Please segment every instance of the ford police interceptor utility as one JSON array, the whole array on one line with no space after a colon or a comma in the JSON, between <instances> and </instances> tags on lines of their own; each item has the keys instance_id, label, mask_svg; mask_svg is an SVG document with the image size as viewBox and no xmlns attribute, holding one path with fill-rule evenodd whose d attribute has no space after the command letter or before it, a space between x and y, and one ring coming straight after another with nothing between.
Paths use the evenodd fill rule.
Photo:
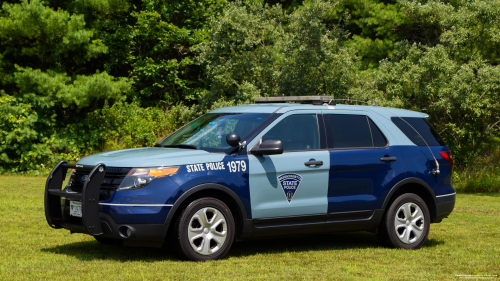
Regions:
<instances>
[{"instance_id":1,"label":"ford police interceptor utility","mask_svg":"<svg viewBox=\"0 0 500 281\"><path fill-rule=\"evenodd\" d=\"M455 191L451 184L453 160L449 149L433 128L426 121L427 114L405 110L379 107L334 104L330 97L276 97L255 99L261 104L243 105L216 109L191 122L151 147L104 152L83 158L76 164L58 163L48 177L45 189L45 212L48 225L90 235L103 244L122 243L129 246L161 247L163 243L173 244L190 260L220 259L227 253L235 239L280 235L344 231L374 231L384 246L417 250L426 241L431 223L438 223L452 212L455 202ZM69 168L71 172L66 186L62 187ZM282 102L300 102L308 100L313 104L287 103Z\"/></svg>"}]
</instances>

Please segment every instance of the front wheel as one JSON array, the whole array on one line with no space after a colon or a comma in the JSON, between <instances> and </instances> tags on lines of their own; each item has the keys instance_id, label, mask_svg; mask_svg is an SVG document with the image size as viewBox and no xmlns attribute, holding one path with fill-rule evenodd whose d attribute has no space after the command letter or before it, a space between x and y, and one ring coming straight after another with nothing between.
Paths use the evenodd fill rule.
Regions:
<instances>
[{"instance_id":1,"label":"front wheel","mask_svg":"<svg viewBox=\"0 0 500 281\"><path fill-rule=\"evenodd\" d=\"M191 260L201 261L206 260L214 260L222 258L229 250L234 240L235 228L234 220L231 212L227 206L221 201L214 198L201 198L190 203L185 209L177 223L176 231L178 236L177 238L181 251L185 257Z\"/></svg>"},{"instance_id":2,"label":"front wheel","mask_svg":"<svg viewBox=\"0 0 500 281\"><path fill-rule=\"evenodd\" d=\"M379 227L378 238L384 246L408 249L418 249L424 244L428 236L430 225L430 214L427 206L423 200L417 195L412 193L408 193L400 196L391 204L384 217Z\"/></svg>"}]
</instances>

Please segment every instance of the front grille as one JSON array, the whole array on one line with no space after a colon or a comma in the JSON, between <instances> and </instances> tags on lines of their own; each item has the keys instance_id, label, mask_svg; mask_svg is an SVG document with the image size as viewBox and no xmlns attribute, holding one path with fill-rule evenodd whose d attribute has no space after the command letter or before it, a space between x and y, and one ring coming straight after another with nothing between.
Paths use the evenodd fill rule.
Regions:
<instances>
[{"instance_id":1,"label":"front grille","mask_svg":"<svg viewBox=\"0 0 500 281\"><path fill-rule=\"evenodd\" d=\"M131 169L129 168L119 168L107 167L105 177L101 185L101 189L100 200L107 200L116 190ZM81 193L83 188L83 185L90 172L89 170L76 170L72 175L69 181L69 191Z\"/></svg>"}]
</instances>

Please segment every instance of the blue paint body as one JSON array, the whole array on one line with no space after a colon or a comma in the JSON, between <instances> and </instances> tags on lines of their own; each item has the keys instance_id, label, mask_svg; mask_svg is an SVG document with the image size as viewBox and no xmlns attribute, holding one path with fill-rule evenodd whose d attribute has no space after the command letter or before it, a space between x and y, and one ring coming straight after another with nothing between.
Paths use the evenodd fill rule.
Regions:
<instances>
[{"instance_id":1,"label":"blue paint body","mask_svg":"<svg viewBox=\"0 0 500 281\"><path fill-rule=\"evenodd\" d=\"M117 204L140 204L149 205L166 204L173 205L182 194L191 188L206 183L215 183L228 187L238 195L246 209L248 218L251 218L250 206L248 157L245 155L240 156L232 155L226 155L222 161L225 169L221 170L208 170L205 162L203 164L204 170L188 172L187 166L182 166L175 175L161 178L154 180L144 188L132 190L117 191L107 201L101 201L101 203ZM115 206L103 205L103 211L109 213L117 223L158 224L164 223L171 206ZM240 171L230 172L228 163L236 161L244 161L246 166L245 172L240 163Z\"/></svg>"},{"instance_id":2,"label":"blue paint body","mask_svg":"<svg viewBox=\"0 0 500 281\"><path fill-rule=\"evenodd\" d=\"M439 152L449 150L447 146L437 146L431 147L432 152L440 164L441 174L436 177L432 175L434 161L428 147L419 147L412 143L394 124L390 118L394 116L426 118L425 114L406 110L375 107L338 105L334 106L327 106L287 104L271 104L267 105L247 105L216 109L211 113L240 113L244 112L263 113L278 113L282 115L250 141L240 155L226 155L222 153L210 153L205 151L174 148L141 148L100 153L81 159L78 164L95 165L102 162L109 167L150 167L181 166L176 174L156 179L143 188L135 190L116 191L109 199L100 203L115 204L143 204L139 206L115 205L102 205L102 211L109 214L118 223L151 224L160 224L164 223L171 208L186 191L202 184L213 183L225 186L234 192L242 202L248 219L256 219L321 214L380 209L390 191L397 183L406 178L417 178L426 182L437 196L455 192L451 184L451 168L449 162L443 159ZM388 146L381 148L341 149L322 149L303 151L290 151L282 154L257 156L249 154L249 150L259 144L262 136L283 119L294 114L344 114L367 115L378 127L388 140ZM292 173L300 176L300 184L289 201L278 179L282 174ZM322 166L305 166L304 163L311 160L324 161ZM210 169L208 163L222 162L224 168ZM380 158L389 156L398 158L393 162L381 162ZM239 163L239 169L233 170L230 163ZM447 201L447 197L437 198L438 203Z\"/></svg>"},{"instance_id":3,"label":"blue paint body","mask_svg":"<svg viewBox=\"0 0 500 281\"><path fill-rule=\"evenodd\" d=\"M155 180L145 187L141 189L120 191L115 192L109 199L100 203L123 204L125 205L102 205L103 211L111 215L115 222L120 223L151 224L159 224L164 223L166 217L172 206L148 206L146 205L168 204L170 197L178 191L179 187L172 179L172 177L166 177ZM141 204L141 206L127 206L124 204Z\"/></svg>"},{"instance_id":4,"label":"blue paint body","mask_svg":"<svg viewBox=\"0 0 500 281\"><path fill-rule=\"evenodd\" d=\"M345 150L330 150L330 169L328 195L328 213L380 209L387 195L392 187L405 178L405 170L402 164L401 152L398 146L390 146L386 148L359 149ZM394 162L381 162L380 157L391 156L399 158Z\"/></svg>"},{"instance_id":5,"label":"blue paint body","mask_svg":"<svg viewBox=\"0 0 500 281\"><path fill-rule=\"evenodd\" d=\"M127 206L107 206L103 206L103 211L109 214L113 219L116 223L125 224L163 224L168 213L172 207L168 206L133 206L135 207Z\"/></svg>"},{"instance_id":6,"label":"blue paint body","mask_svg":"<svg viewBox=\"0 0 500 281\"><path fill-rule=\"evenodd\" d=\"M247 217L251 218L250 198L249 187L249 165L248 156L244 155L226 155L223 160L225 169L223 170L209 171L187 172L186 166L181 167L178 173L172 176L172 180L178 184L179 188L176 192L174 192L167 202L169 204L174 204L181 195L188 190L196 186L207 183L213 183L222 185L227 187L236 193L242 202L246 210ZM246 168L244 172L240 164L240 171L237 167L235 172L230 172L228 162L245 162Z\"/></svg>"},{"instance_id":7,"label":"blue paint body","mask_svg":"<svg viewBox=\"0 0 500 281\"><path fill-rule=\"evenodd\" d=\"M428 147L408 146L400 146L403 157L406 171L406 177L415 177L424 180L433 189L436 196L454 193L455 191L451 184L451 166L449 162L443 159L443 158L439 153L439 151L449 151L448 146L431 146L430 148L440 166L440 174L435 177L431 174L434 167L434 163L432 155Z\"/></svg>"}]
</instances>

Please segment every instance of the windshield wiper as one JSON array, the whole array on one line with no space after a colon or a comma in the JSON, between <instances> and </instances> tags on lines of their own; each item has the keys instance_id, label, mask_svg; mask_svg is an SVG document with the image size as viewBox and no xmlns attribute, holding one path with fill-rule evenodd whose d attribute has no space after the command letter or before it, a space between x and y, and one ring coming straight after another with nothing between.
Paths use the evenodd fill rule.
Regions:
<instances>
[{"instance_id":1,"label":"windshield wiper","mask_svg":"<svg viewBox=\"0 0 500 281\"><path fill-rule=\"evenodd\" d=\"M158 143L153 146L158 147L173 148L190 149L197 149L195 150L201 149L198 146L194 145L184 144L166 145L162 145Z\"/></svg>"}]
</instances>

